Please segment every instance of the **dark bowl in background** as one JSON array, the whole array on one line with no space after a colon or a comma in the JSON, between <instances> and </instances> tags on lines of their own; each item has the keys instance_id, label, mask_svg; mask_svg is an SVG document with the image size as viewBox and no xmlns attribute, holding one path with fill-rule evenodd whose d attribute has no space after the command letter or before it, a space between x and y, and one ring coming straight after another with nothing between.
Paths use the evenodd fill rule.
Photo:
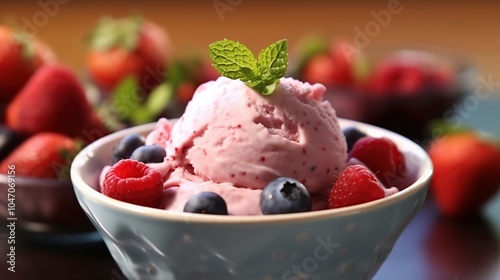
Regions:
<instances>
[{"instance_id":1,"label":"dark bowl in background","mask_svg":"<svg viewBox=\"0 0 500 280\"><path fill-rule=\"evenodd\" d=\"M8 175L4 174L0 174L0 215L3 219L12 218L16 218L16 228L29 232L44 233L82 233L95 231L94 227L81 208L77 200L70 180L46 179L16 176L14 177L15 191L11 193L15 196L14 207L14 216L9 216L9 203L8 196L9 190L8 179Z\"/></svg>"},{"instance_id":2,"label":"dark bowl in background","mask_svg":"<svg viewBox=\"0 0 500 280\"><path fill-rule=\"evenodd\" d=\"M363 122L382 127L403 135L418 143L422 143L429 139L432 135L428 127L431 121L438 120L444 120L452 116L455 104L459 104L464 98L474 92L476 74L476 70L471 63L461 56L448 51L428 50L424 49L384 48L379 50L368 50L363 54L373 63L389 57L404 57L432 63L437 67L443 66L452 68L454 74L454 84L444 88L424 88L419 92L411 94L406 94L395 92L391 92L387 94L373 93L362 87L351 87L327 85L327 93L325 98L331 102L339 117Z\"/></svg>"}]
</instances>

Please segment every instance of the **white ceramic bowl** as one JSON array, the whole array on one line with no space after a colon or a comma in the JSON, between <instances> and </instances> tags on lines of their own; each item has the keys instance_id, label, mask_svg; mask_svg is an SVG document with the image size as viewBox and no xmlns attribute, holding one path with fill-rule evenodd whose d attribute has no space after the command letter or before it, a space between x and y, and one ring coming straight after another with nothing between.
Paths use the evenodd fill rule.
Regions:
<instances>
[{"instance_id":1,"label":"white ceramic bowl","mask_svg":"<svg viewBox=\"0 0 500 280\"><path fill-rule=\"evenodd\" d=\"M107 197L98 191L98 178L103 166L108 164L113 146L125 135L135 132L146 134L154 128L154 124L143 125L118 132L98 140L86 147L74 160L71 170L71 176L76 194L81 206L97 228L118 265L128 279L197 280L211 279L218 280L234 279L241 280L278 280L371 279L387 257L401 233L423 204L433 170L429 157L420 146L397 134L377 127L341 119L341 126L354 125L372 136L385 136L393 140L406 155L407 166L415 171L416 179L411 186L390 197L364 204L339 209L293 214L265 216L228 216L176 213L133 205Z\"/></svg>"}]
</instances>

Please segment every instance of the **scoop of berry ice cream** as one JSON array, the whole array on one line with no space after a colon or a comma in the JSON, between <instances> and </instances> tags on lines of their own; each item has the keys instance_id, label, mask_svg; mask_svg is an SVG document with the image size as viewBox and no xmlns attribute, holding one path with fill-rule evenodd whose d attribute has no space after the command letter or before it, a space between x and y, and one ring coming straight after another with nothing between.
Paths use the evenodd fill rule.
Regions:
<instances>
[{"instance_id":1,"label":"scoop of berry ice cream","mask_svg":"<svg viewBox=\"0 0 500 280\"><path fill-rule=\"evenodd\" d=\"M171 127L161 119L155 130L148 136L147 144L158 144L166 146L166 164L162 165L165 176L168 193L165 204L167 209L178 200L184 200L187 189L192 189L198 184L201 188L220 189L220 195L227 200L228 205L241 202L240 198L233 202L237 190L248 193L252 190L261 190L272 180L279 177L295 178L306 186L316 204L325 204L330 189L338 174L346 167L347 148L345 138L339 126L335 112L330 103L324 101L325 87L319 84L312 85L289 78L282 78L275 91L270 95L265 96L257 92L238 80L221 77L216 80L201 85L196 91L183 116ZM224 184L228 184L232 188L229 196L227 189ZM256 202L254 208L258 209L260 205ZM256 212L249 208L248 214Z\"/></svg>"}]
</instances>

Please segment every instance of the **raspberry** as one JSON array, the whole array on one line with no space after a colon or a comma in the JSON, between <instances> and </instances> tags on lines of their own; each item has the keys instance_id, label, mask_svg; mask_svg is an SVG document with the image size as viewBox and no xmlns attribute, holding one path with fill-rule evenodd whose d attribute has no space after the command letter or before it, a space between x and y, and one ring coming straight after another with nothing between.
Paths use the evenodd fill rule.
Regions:
<instances>
[{"instance_id":1,"label":"raspberry","mask_svg":"<svg viewBox=\"0 0 500 280\"><path fill-rule=\"evenodd\" d=\"M112 166L108 171L105 176L102 189L103 194L118 200L138 205L158 208L160 204L163 187L163 182L161 172L149 167L144 163L129 159L123 159Z\"/></svg>"},{"instance_id":2,"label":"raspberry","mask_svg":"<svg viewBox=\"0 0 500 280\"><path fill-rule=\"evenodd\" d=\"M385 187L390 187L394 186L399 188L404 181L406 171L405 160L404 156L395 144L390 139L383 137L380 138L368 136L360 139L355 143L348 155L348 159L355 158L357 159L367 166L379 179L383 183Z\"/></svg>"},{"instance_id":3,"label":"raspberry","mask_svg":"<svg viewBox=\"0 0 500 280\"><path fill-rule=\"evenodd\" d=\"M361 165L350 165L344 169L331 189L329 196L328 205L330 209L355 205L372 201L386 197L385 196L384 188L377 180L377 179L369 169Z\"/></svg>"}]
</instances>

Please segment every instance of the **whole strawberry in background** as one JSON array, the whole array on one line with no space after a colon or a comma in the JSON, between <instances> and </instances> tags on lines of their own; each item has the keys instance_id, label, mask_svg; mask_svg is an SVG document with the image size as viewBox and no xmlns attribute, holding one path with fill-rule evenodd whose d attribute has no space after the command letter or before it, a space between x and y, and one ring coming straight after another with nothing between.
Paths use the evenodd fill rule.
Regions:
<instances>
[{"instance_id":1,"label":"whole strawberry in background","mask_svg":"<svg viewBox=\"0 0 500 280\"><path fill-rule=\"evenodd\" d=\"M41 132L56 132L73 137L80 136L88 126L88 122L93 121L93 110L86 97L82 86L75 74L67 67L58 63L46 64L38 70L23 88L9 104L7 109L6 122L9 127L15 131L31 135Z\"/></svg>"},{"instance_id":2,"label":"whole strawberry in background","mask_svg":"<svg viewBox=\"0 0 500 280\"><path fill-rule=\"evenodd\" d=\"M437 205L443 214L450 217L460 218L477 215L481 210L484 205L500 188L500 149L494 142L484 139L472 132L460 132L462 133L451 134L435 139L428 148L428 152L434 165L434 174L431 183L431 190L434 195Z\"/></svg>"},{"instance_id":3,"label":"whole strawberry in background","mask_svg":"<svg viewBox=\"0 0 500 280\"><path fill-rule=\"evenodd\" d=\"M35 38L31 37L27 37L21 33L17 33L13 30L5 26L0 26L0 102L9 102L21 89L38 68L47 63L55 60L55 56L52 50L46 44Z\"/></svg>"},{"instance_id":4,"label":"whole strawberry in background","mask_svg":"<svg viewBox=\"0 0 500 280\"><path fill-rule=\"evenodd\" d=\"M338 86L348 86L352 84L353 78L351 59L350 54L343 47L344 45L342 41L329 42L325 50L320 50L316 53L311 55L302 68L301 75L304 81L311 83L321 83L327 86L333 85Z\"/></svg>"},{"instance_id":5,"label":"whole strawberry in background","mask_svg":"<svg viewBox=\"0 0 500 280\"><path fill-rule=\"evenodd\" d=\"M91 78L105 93L110 92L123 80L128 77L132 76L137 79L145 94L152 90L164 80L170 55L170 42L166 32L163 28L152 22L142 18L135 17L115 19L107 17L101 19L96 27L92 32L89 39L89 47L86 58L86 68Z\"/></svg>"},{"instance_id":6,"label":"whole strawberry in background","mask_svg":"<svg viewBox=\"0 0 500 280\"><path fill-rule=\"evenodd\" d=\"M0 173L8 174L9 169L9 165L16 165L16 175L21 176L33 177L38 178L65 179L69 179L69 167L74 156L78 150L77 143L71 138L65 135L59 133L43 132L34 135L27 139L3 160L0 162Z\"/></svg>"}]
</instances>

